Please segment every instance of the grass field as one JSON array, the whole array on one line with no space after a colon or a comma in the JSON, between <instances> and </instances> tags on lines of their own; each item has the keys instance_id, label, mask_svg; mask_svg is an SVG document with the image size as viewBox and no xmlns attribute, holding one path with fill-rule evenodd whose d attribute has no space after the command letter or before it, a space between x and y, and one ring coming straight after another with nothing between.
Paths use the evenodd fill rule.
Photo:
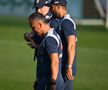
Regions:
<instances>
[{"instance_id":1,"label":"grass field","mask_svg":"<svg viewBox=\"0 0 108 90\"><path fill-rule=\"evenodd\" d=\"M33 54L34 50L27 46L26 43L23 38L23 33L27 31L30 31L30 29L26 19L14 18L4 18L0 17L0 90L33 90L32 86L33 82L35 79L35 63L33 60ZM77 63L78 69L77 74L75 80L74 86L75 90L108 90L108 31L102 26L79 26L77 27L78 37L78 46Z\"/></svg>"}]
</instances>

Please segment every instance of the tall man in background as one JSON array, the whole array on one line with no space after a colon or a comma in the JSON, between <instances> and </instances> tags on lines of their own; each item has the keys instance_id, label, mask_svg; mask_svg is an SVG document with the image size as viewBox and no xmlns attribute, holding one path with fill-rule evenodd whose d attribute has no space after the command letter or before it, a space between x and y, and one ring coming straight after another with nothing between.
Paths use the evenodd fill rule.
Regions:
<instances>
[{"instance_id":1,"label":"tall man in background","mask_svg":"<svg viewBox=\"0 0 108 90\"><path fill-rule=\"evenodd\" d=\"M60 23L56 31L57 31L61 38L63 45L63 56L62 60L63 58L62 62L63 60L62 65L63 63L62 68L62 73L64 80L65 84L64 85L64 90L73 90L73 82L76 72L76 38L77 40L76 33L76 26L73 20L71 19L69 14L67 14L66 5L67 4L66 0L52 0L51 3L52 7L51 5L51 10L54 15L59 19L60 19Z\"/></svg>"}]
</instances>

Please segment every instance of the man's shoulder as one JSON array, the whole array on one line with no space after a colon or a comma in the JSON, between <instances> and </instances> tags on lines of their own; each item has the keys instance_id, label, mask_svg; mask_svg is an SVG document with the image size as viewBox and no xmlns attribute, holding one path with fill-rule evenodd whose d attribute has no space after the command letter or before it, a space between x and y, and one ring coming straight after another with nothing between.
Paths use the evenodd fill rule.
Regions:
<instances>
[{"instance_id":1,"label":"man's shoulder","mask_svg":"<svg viewBox=\"0 0 108 90\"><path fill-rule=\"evenodd\" d=\"M76 25L74 21L70 16L69 14L65 15L64 18L62 18L60 27L61 26L67 26L65 27L73 25L74 29L76 29Z\"/></svg>"},{"instance_id":2,"label":"man's shoulder","mask_svg":"<svg viewBox=\"0 0 108 90\"><path fill-rule=\"evenodd\" d=\"M49 31L45 38L45 41L47 41L51 43L52 42L57 42L58 46L60 42L60 37L53 28L52 30L49 30Z\"/></svg>"}]
</instances>

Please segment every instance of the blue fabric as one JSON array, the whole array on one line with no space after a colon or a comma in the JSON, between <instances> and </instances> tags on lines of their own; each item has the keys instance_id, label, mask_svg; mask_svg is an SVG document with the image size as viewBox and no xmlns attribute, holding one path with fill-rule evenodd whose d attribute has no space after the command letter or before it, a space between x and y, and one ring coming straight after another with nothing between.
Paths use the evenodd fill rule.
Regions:
<instances>
[{"instance_id":1,"label":"blue fabric","mask_svg":"<svg viewBox=\"0 0 108 90\"><path fill-rule=\"evenodd\" d=\"M73 80L67 80L64 84L64 90L73 90Z\"/></svg>"},{"instance_id":2,"label":"blue fabric","mask_svg":"<svg viewBox=\"0 0 108 90\"><path fill-rule=\"evenodd\" d=\"M59 23L59 19L56 18L52 16L52 18L51 18L49 23L51 28L57 29L56 28L58 27Z\"/></svg>"},{"instance_id":3,"label":"blue fabric","mask_svg":"<svg viewBox=\"0 0 108 90\"><path fill-rule=\"evenodd\" d=\"M73 81L71 81L73 80L69 81L66 76L66 70L65 72L66 69L68 56L67 53L67 37L73 35L77 37L76 31L75 28L76 30L75 24L70 18L68 15L67 18L68 19L63 19L65 18L67 17L62 18L61 17L60 23L56 30L56 32L60 35L62 42L63 46L63 50L62 65L62 74L64 81L64 90L73 90ZM76 74L76 53L75 55L72 69L73 73L73 76L77 75Z\"/></svg>"},{"instance_id":4,"label":"blue fabric","mask_svg":"<svg viewBox=\"0 0 108 90\"><path fill-rule=\"evenodd\" d=\"M61 48L58 47L61 47L61 42L58 38L59 42L59 46L57 43L56 39L53 38L55 37L48 36L49 32L48 32L42 41L38 49L37 62L37 74L36 72L37 76L37 82L39 83L37 87L37 90L45 90L45 87L47 87L47 88L46 90L49 90L49 84L51 77L51 61L49 57L49 54L56 53L58 53L58 55L62 53L62 52ZM57 90L64 90L62 89L63 87L63 80L61 72L61 58L59 58L59 71L57 79L57 85L56 83ZM57 37L57 33L53 30L50 30L50 33Z\"/></svg>"},{"instance_id":5,"label":"blue fabric","mask_svg":"<svg viewBox=\"0 0 108 90\"><path fill-rule=\"evenodd\" d=\"M43 38L39 36L36 32L34 32L33 39L33 41L38 45L40 45L43 39Z\"/></svg>"},{"instance_id":6,"label":"blue fabric","mask_svg":"<svg viewBox=\"0 0 108 90\"><path fill-rule=\"evenodd\" d=\"M48 37L47 39L46 37L45 43L46 49L48 53L48 54L57 53L58 53L57 43L54 38L50 37Z\"/></svg>"},{"instance_id":7,"label":"blue fabric","mask_svg":"<svg viewBox=\"0 0 108 90\"><path fill-rule=\"evenodd\" d=\"M65 37L66 38L70 35L75 35L76 37L76 30L74 30L74 25L70 20L67 19L63 20L63 21L61 25L61 30L63 30Z\"/></svg>"}]
</instances>

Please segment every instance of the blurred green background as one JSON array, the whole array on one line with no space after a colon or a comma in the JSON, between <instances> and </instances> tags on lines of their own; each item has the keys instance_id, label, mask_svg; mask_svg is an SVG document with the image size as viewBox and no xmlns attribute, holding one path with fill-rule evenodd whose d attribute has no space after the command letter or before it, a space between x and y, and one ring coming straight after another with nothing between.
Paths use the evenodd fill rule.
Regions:
<instances>
[{"instance_id":1,"label":"blurred green background","mask_svg":"<svg viewBox=\"0 0 108 90\"><path fill-rule=\"evenodd\" d=\"M25 40L24 42L23 36L24 32L27 32L31 30L28 24L27 18L11 17L0 17L0 90L33 90L32 86L35 79L35 70L36 64L33 60L33 56L34 50L27 46ZM77 59L77 63L78 69L77 74L75 80L74 86L75 90L108 90L108 32L105 28L104 26L83 26L79 25L77 26L78 38L78 42Z\"/></svg>"}]
</instances>

